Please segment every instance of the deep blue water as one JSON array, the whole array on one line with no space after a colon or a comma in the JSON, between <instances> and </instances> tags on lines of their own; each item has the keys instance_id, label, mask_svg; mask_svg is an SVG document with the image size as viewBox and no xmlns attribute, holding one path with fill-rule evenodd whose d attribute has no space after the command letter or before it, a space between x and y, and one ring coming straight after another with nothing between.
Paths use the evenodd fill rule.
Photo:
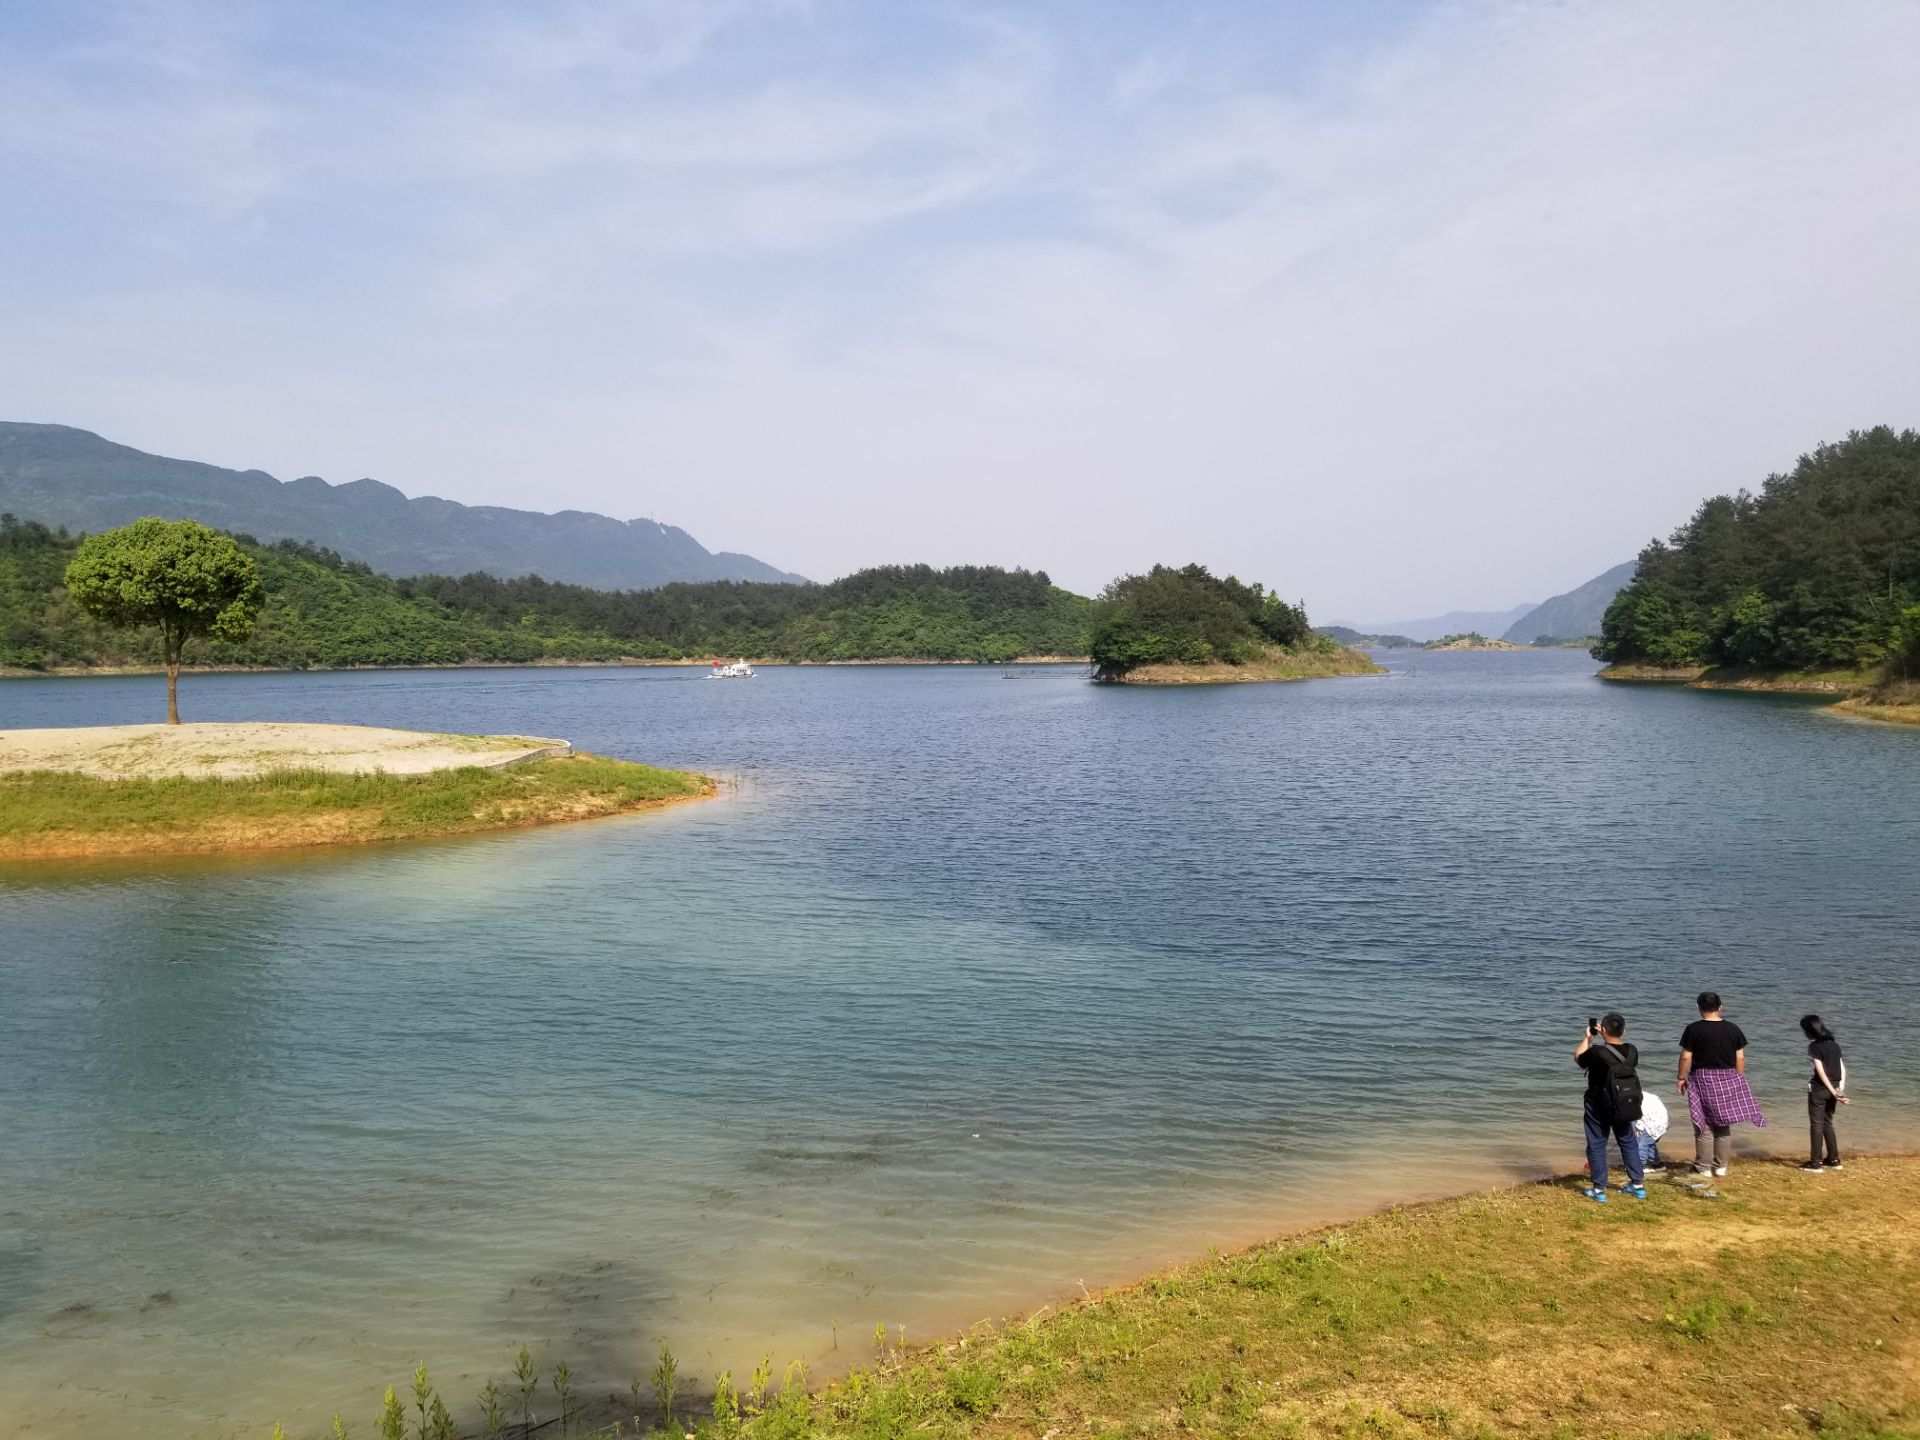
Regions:
<instances>
[{"instance_id":1,"label":"deep blue water","mask_svg":"<svg viewBox=\"0 0 1920 1440\"><path fill-rule=\"evenodd\" d=\"M1579 654L1389 656L1390 678L1164 691L1096 688L1069 670L785 669L722 685L679 670L539 670L189 677L186 718L308 720L568 736L584 749L709 771L732 781L726 799L661 815L433 844L260 859L0 871L0 1410L24 1435L77 1436L116 1416L144 1436L262 1434L276 1417L305 1434L337 1407L364 1427L382 1386L425 1357L464 1395L524 1340L621 1389L670 1340L693 1375L774 1355L832 1365L882 1321L914 1339L1191 1252L1394 1196L1437 1193L1577 1163L1579 1077L1567 1058L1586 1014L1617 1005L1660 1076L1698 988L1714 985L1751 1036L1755 1086L1778 1121L1760 1143L1803 1143L1801 1012L1830 1016L1860 1091L1842 1140L1906 1140L1919 1087L1920 731L1840 722L1801 701L1603 685ZM149 720L159 708L157 680L13 681L0 686L0 729Z\"/></svg>"}]
</instances>

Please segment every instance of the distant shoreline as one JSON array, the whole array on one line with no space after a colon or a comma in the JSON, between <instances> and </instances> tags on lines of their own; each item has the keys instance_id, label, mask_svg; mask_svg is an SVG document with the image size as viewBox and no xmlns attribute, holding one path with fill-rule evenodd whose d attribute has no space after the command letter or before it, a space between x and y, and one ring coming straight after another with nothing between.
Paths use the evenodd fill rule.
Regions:
<instances>
[{"instance_id":1,"label":"distant shoreline","mask_svg":"<svg viewBox=\"0 0 1920 1440\"><path fill-rule=\"evenodd\" d=\"M621 658L581 660L549 658L521 661L471 661L382 665L372 664L337 666L263 666L232 664L183 665L182 676L201 674L335 674L359 672L574 668L664 668L703 669L711 666L712 659ZM845 668L895 666L932 667L1047 666L1089 665L1086 656L1034 655L1003 661L885 657L836 660L799 660L748 656L751 665L762 668ZM163 667L154 663L129 665L51 666L41 669L0 666L0 680L55 678L116 678L164 675Z\"/></svg>"},{"instance_id":2,"label":"distant shoreline","mask_svg":"<svg viewBox=\"0 0 1920 1440\"><path fill-rule=\"evenodd\" d=\"M1478 640L1458 639L1451 641L1437 641L1424 643L1420 648L1424 653L1500 653L1533 650L1535 646L1497 639L1482 638Z\"/></svg>"}]
</instances>

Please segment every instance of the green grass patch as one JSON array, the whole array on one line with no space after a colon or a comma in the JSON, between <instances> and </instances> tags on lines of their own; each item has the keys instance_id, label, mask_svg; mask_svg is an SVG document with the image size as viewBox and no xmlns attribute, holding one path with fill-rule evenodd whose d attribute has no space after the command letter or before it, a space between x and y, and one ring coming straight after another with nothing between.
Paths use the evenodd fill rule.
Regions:
<instances>
[{"instance_id":1,"label":"green grass patch","mask_svg":"<svg viewBox=\"0 0 1920 1440\"><path fill-rule=\"evenodd\" d=\"M187 777L111 780L46 771L0 774L0 857L134 853L166 849L208 850L426 837L608 814L706 794L712 783L700 775L592 756L571 756L500 767L465 767L418 775L344 774L308 769L283 770L249 778Z\"/></svg>"}]
</instances>

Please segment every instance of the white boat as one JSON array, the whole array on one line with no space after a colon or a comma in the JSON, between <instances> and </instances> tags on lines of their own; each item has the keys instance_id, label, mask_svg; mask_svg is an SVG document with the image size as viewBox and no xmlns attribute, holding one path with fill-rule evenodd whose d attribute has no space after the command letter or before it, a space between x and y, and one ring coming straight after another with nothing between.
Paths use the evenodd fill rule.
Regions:
<instances>
[{"instance_id":1,"label":"white boat","mask_svg":"<svg viewBox=\"0 0 1920 1440\"><path fill-rule=\"evenodd\" d=\"M712 663L712 667L707 678L714 679L753 678L755 672L743 658L724 665L716 658Z\"/></svg>"}]
</instances>

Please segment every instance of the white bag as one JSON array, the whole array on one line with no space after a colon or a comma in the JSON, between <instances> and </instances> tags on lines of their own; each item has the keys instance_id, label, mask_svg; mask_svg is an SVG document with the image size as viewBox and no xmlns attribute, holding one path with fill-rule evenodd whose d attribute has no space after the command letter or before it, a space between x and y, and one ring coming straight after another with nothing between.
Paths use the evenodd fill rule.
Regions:
<instances>
[{"instance_id":1,"label":"white bag","mask_svg":"<svg viewBox=\"0 0 1920 1440\"><path fill-rule=\"evenodd\" d=\"M1669 1115L1664 1103L1655 1092L1648 1090L1643 1093L1642 1114L1632 1127L1634 1132L1645 1140L1656 1142L1665 1135L1669 1127Z\"/></svg>"}]
</instances>

